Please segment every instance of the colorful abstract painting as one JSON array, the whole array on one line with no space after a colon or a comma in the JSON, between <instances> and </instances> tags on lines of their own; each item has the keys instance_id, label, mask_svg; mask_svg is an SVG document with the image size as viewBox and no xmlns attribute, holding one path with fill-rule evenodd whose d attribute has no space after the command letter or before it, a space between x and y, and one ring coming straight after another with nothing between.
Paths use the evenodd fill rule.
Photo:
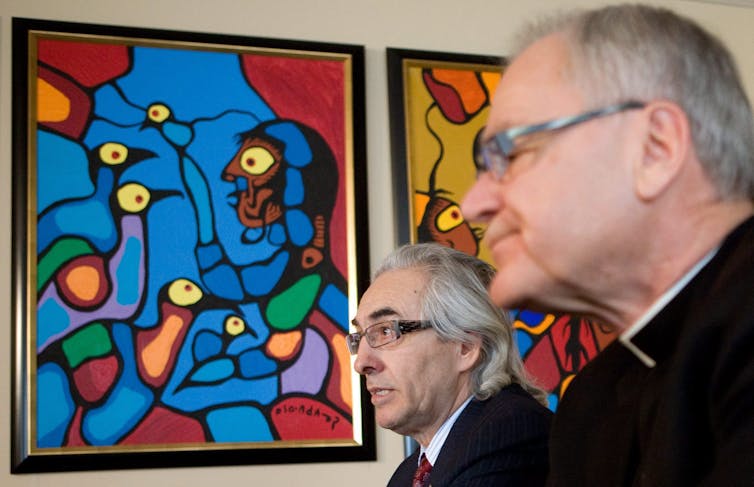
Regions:
<instances>
[{"instance_id":1,"label":"colorful abstract painting","mask_svg":"<svg viewBox=\"0 0 754 487\"><path fill-rule=\"evenodd\" d=\"M26 196L16 198L15 246L29 266L16 272L28 309L17 317L17 336L27 360L15 360L24 373L14 386L24 389L28 401L16 407L25 420L14 422L23 445L14 445L15 468L91 468L140 466L138 460L94 453L177 453L168 457L148 456L150 464L244 463L363 460L374 456L370 407L361 401L361 388L351 369L345 338L359 290L366 242L365 209L355 205L364 199L363 108L363 49L357 46L303 43L14 19L15 123L21 125L16 137L15 186Z\"/></svg>"},{"instance_id":2,"label":"colorful abstract painting","mask_svg":"<svg viewBox=\"0 0 754 487\"><path fill-rule=\"evenodd\" d=\"M458 206L466 191L473 185L476 174L473 158L475 139L483 128L489 113L490 100L501 77L504 60L494 57L397 49L390 48L388 52L388 71L390 84L392 157L398 204L396 218L399 223L399 237L402 242L437 242L477 256L495 265L482 242L485 227L465 221ZM571 316L511 309L519 349L528 370L549 393L549 405L554 411L570 381L580 369L613 339L611 331L597 323Z\"/></svg>"}]
</instances>

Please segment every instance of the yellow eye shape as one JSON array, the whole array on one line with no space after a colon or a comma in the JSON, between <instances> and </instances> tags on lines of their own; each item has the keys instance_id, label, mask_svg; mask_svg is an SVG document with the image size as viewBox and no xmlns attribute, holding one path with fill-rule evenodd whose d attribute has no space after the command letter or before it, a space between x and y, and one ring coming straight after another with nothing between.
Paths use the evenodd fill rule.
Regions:
<instances>
[{"instance_id":1,"label":"yellow eye shape","mask_svg":"<svg viewBox=\"0 0 754 487\"><path fill-rule=\"evenodd\" d=\"M114 142L109 142L100 146L99 153L100 160L104 163L110 165L118 165L124 163L128 156L128 148L122 144Z\"/></svg>"},{"instance_id":2,"label":"yellow eye shape","mask_svg":"<svg viewBox=\"0 0 754 487\"><path fill-rule=\"evenodd\" d=\"M242 154L239 161L242 169L250 175L261 175L268 171L272 165L276 162L273 155L270 151L262 147L257 146L246 149Z\"/></svg>"},{"instance_id":3,"label":"yellow eye shape","mask_svg":"<svg viewBox=\"0 0 754 487\"><path fill-rule=\"evenodd\" d=\"M171 111L166 105L157 103L150 105L147 111L148 117L151 121L158 123L162 123L171 116Z\"/></svg>"},{"instance_id":4,"label":"yellow eye shape","mask_svg":"<svg viewBox=\"0 0 754 487\"><path fill-rule=\"evenodd\" d=\"M181 306L187 306L195 304L203 297L203 293L197 285L188 279L180 278L174 281L168 288L168 298L175 304Z\"/></svg>"},{"instance_id":5,"label":"yellow eye shape","mask_svg":"<svg viewBox=\"0 0 754 487\"><path fill-rule=\"evenodd\" d=\"M242 333L246 328L246 324L244 320L239 316L235 315L231 315L226 318L224 324L224 328L227 333L232 336L236 336Z\"/></svg>"},{"instance_id":6,"label":"yellow eye shape","mask_svg":"<svg viewBox=\"0 0 754 487\"><path fill-rule=\"evenodd\" d=\"M454 204L448 207L438 214L436 221L437 229L443 232L446 232L461 225L464 221L460 208Z\"/></svg>"},{"instance_id":7,"label":"yellow eye shape","mask_svg":"<svg viewBox=\"0 0 754 487\"><path fill-rule=\"evenodd\" d=\"M142 211L149 203L151 196L150 191L142 185L137 183L129 183L124 185L117 190L117 199L120 206L123 210L132 213L137 213Z\"/></svg>"}]
</instances>

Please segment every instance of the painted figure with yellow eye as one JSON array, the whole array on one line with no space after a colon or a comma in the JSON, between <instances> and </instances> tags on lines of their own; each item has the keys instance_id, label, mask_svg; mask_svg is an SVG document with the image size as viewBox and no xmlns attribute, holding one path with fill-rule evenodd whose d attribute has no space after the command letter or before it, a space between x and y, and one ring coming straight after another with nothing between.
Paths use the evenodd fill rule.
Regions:
<instances>
[{"instance_id":1,"label":"painted figure with yellow eye","mask_svg":"<svg viewBox=\"0 0 754 487\"><path fill-rule=\"evenodd\" d=\"M212 186L213 200L220 209L216 212L218 232L211 243L198 248L197 254L203 281L215 295L228 299L259 298L288 287L307 273L325 271L328 280L338 277L328 258L327 228L335 202L337 183L335 162L332 153L319 135L308 127L292 121L272 121L239 135L240 147L221 171L222 181Z\"/></svg>"},{"instance_id":2,"label":"painted figure with yellow eye","mask_svg":"<svg viewBox=\"0 0 754 487\"><path fill-rule=\"evenodd\" d=\"M437 195L436 193L432 196L417 192L414 198L415 202L417 229L417 241L422 242L435 242L462 251L471 255L477 255L479 250L479 242L481 237L479 229L470 225L463 217L457 203L449 199Z\"/></svg>"},{"instance_id":3,"label":"painted figure with yellow eye","mask_svg":"<svg viewBox=\"0 0 754 487\"><path fill-rule=\"evenodd\" d=\"M84 236L99 250L105 252L112 250L118 238L117 224L110 211L110 198L118 183L120 175L130 166L155 156L154 152L146 149L130 147L115 141L106 141L85 154L94 182L85 189L90 193L86 196L70 200L55 201L55 194L41 194L39 200L39 210L37 238L37 252L47 252L51 244L65 235L78 234ZM42 132L40 144L45 144L52 136ZM43 181L49 174L44 174L39 176Z\"/></svg>"}]
</instances>

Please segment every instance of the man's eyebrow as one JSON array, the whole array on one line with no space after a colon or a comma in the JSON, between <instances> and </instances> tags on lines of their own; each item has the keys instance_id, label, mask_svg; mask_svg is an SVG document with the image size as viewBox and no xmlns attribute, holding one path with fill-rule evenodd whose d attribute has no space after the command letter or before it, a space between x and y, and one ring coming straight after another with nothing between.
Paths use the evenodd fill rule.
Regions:
<instances>
[{"instance_id":1,"label":"man's eyebrow","mask_svg":"<svg viewBox=\"0 0 754 487\"><path fill-rule=\"evenodd\" d=\"M386 307L380 308L372 312L368 316L368 318L371 323L377 322L383 318L390 317L394 317L400 314L396 310L388 306ZM358 328L362 328L362 326L355 317L351 322L353 326Z\"/></svg>"}]
</instances>

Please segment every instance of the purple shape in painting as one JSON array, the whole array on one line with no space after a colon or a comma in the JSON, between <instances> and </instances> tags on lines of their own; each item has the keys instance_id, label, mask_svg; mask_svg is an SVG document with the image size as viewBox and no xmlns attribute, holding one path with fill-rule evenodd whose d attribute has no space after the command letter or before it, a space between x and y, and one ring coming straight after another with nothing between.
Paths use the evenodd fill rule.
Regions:
<instances>
[{"instance_id":1,"label":"purple shape in painting","mask_svg":"<svg viewBox=\"0 0 754 487\"><path fill-rule=\"evenodd\" d=\"M40 308L49 301L55 303L49 309L68 318L62 327L59 319L54 322L57 326L53 328L49 327L49 320L45 320L46 316L41 316L38 325L42 339L38 341L37 353L41 353L52 343L69 335L82 326L98 320L125 320L138 309L144 289L144 239L143 224L137 215L126 215L121 222L122 237L116 251L108 264L113 289L107 301L94 310L80 310L70 307L61 297L56 285L48 285L39 301ZM129 298L120 303L125 295ZM130 287L123 290L124 284Z\"/></svg>"},{"instance_id":2,"label":"purple shape in painting","mask_svg":"<svg viewBox=\"0 0 754 487\"><path fill-rule=\"evenodd\" d=\"M308 328L305 333L303 349L297 361L281 375L281 386L283 394L294 393L298 392L311 394L315 394L320 391L327 372L327 368L330 361L329 352L326 344L322 337L312 328Z\"/></svg>"}]
</instances>

